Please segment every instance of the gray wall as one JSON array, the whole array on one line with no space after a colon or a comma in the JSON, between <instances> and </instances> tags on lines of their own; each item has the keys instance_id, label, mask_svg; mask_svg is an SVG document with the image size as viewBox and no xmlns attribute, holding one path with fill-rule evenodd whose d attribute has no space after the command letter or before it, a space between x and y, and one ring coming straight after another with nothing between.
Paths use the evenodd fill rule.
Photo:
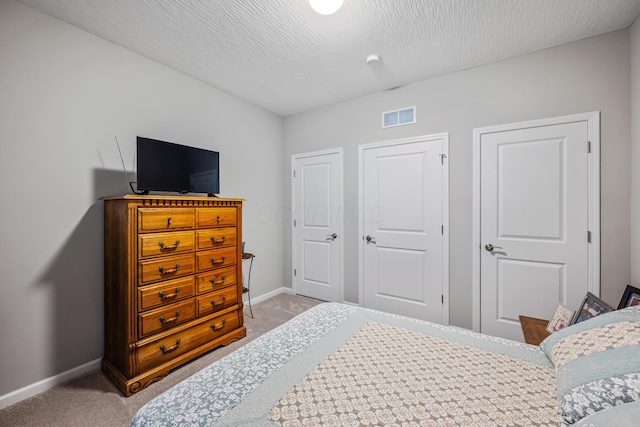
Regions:
<instances>
[{"instance_id":1,"label":"gray wall","mask_svg":"<svg viewBox=\"0 0 640 427\"><path fill-rule=\"evenodd\" d=\"M635 287L640 287L640 18L638 18L631 28L631 92L632 96L631 105L631 120L632 154L631 159L632 181L631 214L631 282Z\"/></svg>"},{"instance_id":2,"label":"gray wall","mask_svg":"<svg viewBox=\"0 0 640 427\"><path fill-rule=\"evenodd\" d=\"M0 396L103 356L103 281L102 196L126 193L126 180L135 180L133 173L125 178L114 137L118 137L128 171L132 171L136 134L217 150L221 153L222 196L246 198L243 229L248 250L258 254L252 274L252 292L257 296L282 287L282 223L259 218L259 211L281 205L283 193L282 118L34 10L12 0L0 0L0 10L0 242Z\"/></svg>"},{"instance_id":3,"label":"gray wall","mask_svg":"<svg viewBox=\"0 0 640 427\"><path fill-rule=\"evenodd\" d=\"M631 166L634 170L633 219L640 215L640 35L640 23L628 29L493 64L439 77L285 118L277 116L11 0L0 0L0 190L4 196L0 205L0 332L0 396L102 357L103 264L101 195L123 194L132 175L124 175L113 137L118 136L128 171L132 170L136 135L143 135L221 151L223 196L246 198L243 229L248 250L258 254L252 275L252 294L261 295L285 285L291 286L290 182L289 167L292 154L342 146L345 151L345 199L348 215L345 230L345 300L358 303L357 226L357 144L450 131L451 323L471 328L471 262L472 128L477 127L596 110L602 111L602 297L615 305L631 274L630 258L637 260L640 249L640 222L630 222ZM380 129L380 112L413 104L418 108L418 124L384 130ZM640 262L633 266L633 282L640 286ZM631 162L631 125L634 149Z\"/></svg>"},{"instance_id":4,"label":"gray wall","mask_svg":"<svg viewBox=\"0 0 640 427\"><path fill-rule=\"evenodd\" d=\"M630 37L627 29L499 62L450 74L284 118L284 163L290 164L290 155L334 147L344 147L345 176L345 212L357 211L358 190L357 173L357 148L359 144L441 132L450 132L450 319L452 324L468 328L472 326L471 286L472 198L472 128L599 110L601 114L601 203L601 261L602 295L605 301L617 304L630 273L629 230L630 224ZM351 215L345 222L345 301L358 303L358 232L357 216ZM413 105L417 106L417 124L381 130L381 112ZM285 224L284 278L291 287L291 223L287 220ZM284 175L285 201L290 204L290 175Z\"/></svg>"}]
</instances>

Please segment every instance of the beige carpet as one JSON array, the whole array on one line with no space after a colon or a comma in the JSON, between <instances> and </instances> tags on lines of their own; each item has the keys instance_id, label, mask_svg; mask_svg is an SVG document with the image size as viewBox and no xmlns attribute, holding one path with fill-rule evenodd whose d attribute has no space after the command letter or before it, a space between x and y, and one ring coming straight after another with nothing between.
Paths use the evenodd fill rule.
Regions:
<instances>
[{"instance_id":1,"label":"beige carpet","mask_svg":"<svg viewBox=\"0 0 640 427\"><path fill-rule=\"evenodd\" d=\"M249 315L249 307L245 305L245 325L247 329L247 337L226 347L221 347L172 372L161 381L156 383L128 398L123 397L120 393L100 371L96 371L6 408L0 411L0 426L22 426L37 427L41 426L88 427L100 427L127 426L139 408L154 397L208 365L302 312L322 302L301 296L281 294L275 297L253 306L254 320Z\"/></svg>"}]
</instances>

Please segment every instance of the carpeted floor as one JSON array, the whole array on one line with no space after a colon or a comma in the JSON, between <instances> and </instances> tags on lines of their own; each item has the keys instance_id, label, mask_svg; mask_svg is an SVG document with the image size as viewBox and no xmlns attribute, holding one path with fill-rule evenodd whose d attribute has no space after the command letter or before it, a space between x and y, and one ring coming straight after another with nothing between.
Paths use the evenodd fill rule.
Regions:
<instances>
[{"instance_id":1,"label":"carpeted floor","mask_svg":"<svg viewBox=\"0 0 640 427\"><path fill-rule=\"evenodd\" d=\"M253 305L254 320L249 315L249 307L245 306L245 325L247 329L247 337L226 347L221 347L185 365L171 373L162 380L128 398L123 397L111 382L100 371L96 371L6 408L0 411L0 426L11 427L15 426L44 427L54 426L75 427L110 427L127 426L139 408L154 397L208 365L306 310L322 302L310 298L285 294L281 294L261 303Z\"/></svg>"}]
</instances>

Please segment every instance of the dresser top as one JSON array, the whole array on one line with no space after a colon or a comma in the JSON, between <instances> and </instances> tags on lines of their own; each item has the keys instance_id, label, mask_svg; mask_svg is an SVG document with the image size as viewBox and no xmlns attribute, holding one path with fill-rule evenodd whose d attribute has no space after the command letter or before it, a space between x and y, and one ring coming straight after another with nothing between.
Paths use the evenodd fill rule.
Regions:
<instances>
[{"instance_id":1,"label":"dresser top","mask_svg":"<svg viewBox=\"0 0 640 427\"><path fill-rule=\"evenodd\" d=\"M175 195L147 195L125 194L127 195L111 196L104 196L99 199L102 200L139 200L141 201L158 200L192 201L209 201L232 202L244 202L246 199L238 198L223 198L203 196Z\"/></svg>"}]
</instances>

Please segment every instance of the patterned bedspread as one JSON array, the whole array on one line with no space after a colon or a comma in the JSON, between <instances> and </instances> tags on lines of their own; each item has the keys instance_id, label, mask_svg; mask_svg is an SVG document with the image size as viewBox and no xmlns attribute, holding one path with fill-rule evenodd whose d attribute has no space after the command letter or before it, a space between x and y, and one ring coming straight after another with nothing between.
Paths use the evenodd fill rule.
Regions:
<instances>
[{"instance_id":1,"label":"patterned bedspread","mask_svg":"<svg viewBox=\"0 0 640 427\"><path fill-rule=\"evenodd\" d=\"M403 424L472 426L491 425L558 425L560 421L557 406L557 396L553 369L530 362L433 337L405 329L376 322L369 322L284 396L268 414L268 418L283 426L335 425L340 426L375 425L399 425Z\"/></svg>"},{"instance_id":2,"label":"patterned bedspread","mask_svg":"<svg viewBox=\"0 0 640 427\"><path fill-rule=\"evenodd\" d=\"M132 426L215 426L380 425L474 426L489 425L556 425L560 423L554 368L545 354L537 347L479 334L466 330L340 304L327 303L317 306L248 344L170 389L141 408L132 421Z\"/></svg>"}]
</instances>

